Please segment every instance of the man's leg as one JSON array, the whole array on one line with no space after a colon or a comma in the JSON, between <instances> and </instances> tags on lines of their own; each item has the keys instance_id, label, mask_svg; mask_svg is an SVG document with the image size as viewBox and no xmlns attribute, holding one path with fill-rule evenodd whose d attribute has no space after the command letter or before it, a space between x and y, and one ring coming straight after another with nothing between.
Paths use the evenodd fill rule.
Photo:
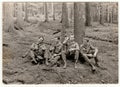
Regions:
<instances>
[{"instance_id":1,"label":"man's leg","mask_svg":"<svg viewBox=\"0 0 120 87\"><path fill-rule=\"evenodd\" d=\"M44 54L45 62L46 65L50 65L48 63L49 54L49 50L47 50L49 49L45 50Z\"/></svg>"},{"instance_id":2,"label":"man's leg","mask_svg":"<svg viewBox=\"0 0 120 87\"><path fill-rule=\"evenodd\" d=\"M98 51L97 47L93 53L93 56L95 61L95 65L99 67L98 61L99 61L97 56L98 52Z\"/></svg>"},{"instance_id":3,"label":"man's leg","mask_svg":"<svg viewBox=\"0 0 120 87\"><path fill-rule=\"evenodd\" d=\"M32 62L33 60L36 64L37 62L35 58L35 54L34 51L31 50L30 53L30 57L32 58Z\"/></svg>"},{"instance_id":4,"label":"man's leg","mask_svg":"<svg viewBox=\"0 0 120 87\"><path fill-rule=\"evenodd\" d=\"M75 68L77 68L77 64L79 56L79 50L76 50L75 53Z\"/></svg>"},{"instance_id":5,"label":"man's leg","mask_svg":"<svg viewBox=\"0 0 120 87\"><path fill-rule=\"evenodd\" d=\"M52 66L58 63L58 61L60 58L60 56L55 56L51 61L51 66Z\"/></svg>"},{"instance_id":6,"label":"man's leg","mask_svg":"<svg viewBox=\"0 0 120 87\"><path fill-rule=\"evenodd\" d=\"M66 54L63 50L62 53L62 57L64 64L63 68L66 68L67 64L66 59Z\"/></svg>"},{"instance_id":7,"label":"man's leg","mask_svg":"<svg viewBox=\"0 0 120 87\"><path fill-rule=\"evenodd\" d=\"M95 58L94 56L95 64L98 68L99 66L98 62L99 62L97 55Z\"/></svg>"},{"instance_id":8,"label":"man's leg","mask_svg":"<svg viewBox=\"0 0 120 87\"><path fill-rule=\"evenodd\" d=\"M94 70L95 72L95 67L89 60L89 59L86 54L82 53L81 53L86 62L91 66L93 72Z\"/></svg>"},{"instance_id":9,"label":"man's leg","mask_svg":"<svg viewBox=\"0 0 120 87\"><path fill-rule=\"evenodd\" d=\"M22 57L23 58L27 57L30 51L30 50L26 52Z\"/></svg>"}]
</instances>

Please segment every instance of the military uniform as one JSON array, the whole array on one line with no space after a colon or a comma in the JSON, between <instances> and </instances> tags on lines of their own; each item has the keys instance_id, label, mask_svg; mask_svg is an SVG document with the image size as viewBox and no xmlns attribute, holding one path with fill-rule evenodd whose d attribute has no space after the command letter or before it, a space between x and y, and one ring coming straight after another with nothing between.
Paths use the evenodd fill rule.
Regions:
<instances>
[{"instance_id":1,"label":"military uniform","mask_svg":"<svg viewBox=\"0 0 120 87\"><path fill-rule=\"evenodd\" d=\"M95 71L95 66L91 63L89 59L94 58L95 62L95 65L100 66L98 64L98 60L97 56L98 50L97 48L91 45L89 41L86 41L86 43L83 43L80 48L80 51L83 57L87 63L91 66L93 71Z\"/></svg>"},{"instance_id":2,"label":"military uniform","mask_svg":"<svg viewBox=\"0 0 120 87\"><path fill-rule=\"evenodd\" d=\"M52 65L56 64L58 61L58 59L60 59L62 47L62 43L58 40L56 41L55 42L53 48L52 47L53 52L52 56L50 60L51 64Z\"/></svg>"},{"instance_id":3,"label":"military uniform","mask_svg":"<svg viewBox=\"0 0 120 87\"><path fill-rule=\"evenodd\" d=\"M74 41L74 37L72 36L68 37L67 36L63 42L63 47L64 47L62 51L62 56L64 63L64 68L66 68L66 63L67 65L66 59L67 54L68 55L72 55L73 54L74 55L75 63L75 68L77 68L76 64L78 60L79 56L79 44L78 43Z\"/></svg>"},{"instance_id":4,"label":"military uniform","mask_svg":"<svg viewBox=\"0 0 120 87\"><path fill-rule=\"evenodd\" d=\"M31 45L30 51L30 55L35 63L37 63L37 61L44 58L45 57L46 47L43 43L38 44L34 43Z\"/></svg>"},{"instance_id":5,"label":"military uniform","mask_svg":"<svg viewBox=\"0 0 120 87\"><path fill-rule=\"evenodd\" d=\"M98 49L97 48L92 46L89 41L88 43L84 44L81 45L81 51L82 53L87 55L90 59L91 58L97 57Z\"/></svg>"}]
</instances>

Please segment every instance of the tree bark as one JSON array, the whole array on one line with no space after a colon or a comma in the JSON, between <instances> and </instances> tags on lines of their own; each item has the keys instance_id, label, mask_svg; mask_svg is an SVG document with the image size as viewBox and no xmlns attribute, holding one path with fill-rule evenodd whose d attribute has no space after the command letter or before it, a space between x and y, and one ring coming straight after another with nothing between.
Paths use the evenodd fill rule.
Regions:
<instances>
[{"instance_id":1,"label":"tree bark","mask_svg":"<svg viewBox=\"0 0 120 87\"><path fill-rule=\"evenodd\" d=\"M28 21L28 8L27 10L28 6L28 3L26 1L25 6L25 17L24 19L27 23Z\"/></svg>"},{"instance_id":2,"label":"tree bark","mask_svg":"<svg viewBox=\"0 0 120 87\"><path fill-rule=\"evenodd\" d=\"M52 12L53 20L55 20L55 7L53 2L52 4Z\"/></svg>"},{"instance_id":3,"label":"tree bark","mask_svg":"<svg viewBox=\"0 0 120 87\"><path fill-rule=\"evenodd\" d=\"M114 8L114 4L112 7L112 23L114 23L114 13L115 15Z\"/></svg>"},{"instance_id":4,"label":"tree bark","mask_svg":"<svg viewBox=\"0 0 120 87\"><path fill-rule=\"evenodd\" d=\"M93 25L91 23L91 16L90 9L91 11L90 7L90 3L88 2L85 3L86 7L86 24L84 25L89 26Z\"/></svg>"},{"instance_id":5,"label":"tree bark","mask_svg":"<svg viewBox=\"0 0 120 87\"><path fill-rule=\"evenodd\" d=\"M60 23L65 22L63 23L66 29L67 28L69 27L68 16L67 4L65 3L66 2L62 3L62 18Z\"/></svg>"},{"instance_id":6,"label":"tree bark","mask_svg":"<svg viewBox=\"0 0 120 87\"><path fill-rule=\"evenodd\" d=\"M73 21L72 22L73 18L73 4L72 3L68 3L67 7L68 9L68 16L69 26L73 26L71 25Z\"/></svg>"},{"instance_id":7,"label":"tree bark","mask_svg":"<svg viewBox=\"0 0 120 87\"><path fill-rule=\"evenodd\" d=\"M109 22L109 3L107 6L107 22Z\"/></svg>"},{"instance_id":8,"label":"tree bark","mask_svg":"<svg viewBox=\"0 0 120 87\"><path fill-rule=\"evenodd\" d=\"M86 7L84 5L86 4L82 3L75 2L74 5L74 29L75 41L78 42L79 45L81 45L83 41L83 37L85 36L85 22L82 20L84 20L85 12L84 13L85 9L84 7Z\"/></svg>"},{"instance_id":9,"label":"tree bark","mask_svg":"<svg viewBox=\"0 0 120 87\"><path fill-rule=\"evenodd\" d=\"M68 28L68 16L66 3L64 3L66 2L62 3L62 23L61 36L61 40L63 43L64 37L65 39L66 28Z\"/></svg>"},{"instance_id":10,"label":"tree bark","mask_svg":"<svg viewBox=\"0 0 120 87\"><path fill-rule=\"evenodd\" d=\"M104 25L104 12L102 3L100 3L100 24L103 25Z\"/></svg>"},{"instance_id":11,"label":"tree bark","mask_svg":"<svg viewBox=\"0 0 120 87\"><path fill-rule=\"evenodd\" d=\"M44 6L44 10L45 18L45 22L48 22L48 14L47 7L47 3L45 1Z\"/></svg>"},{"instance_id":12,"label":"tree bark","mask_svg":"<svg viewBox=\"0 0 120 87\"><path fill-rule=\"evenodd\" d=\"M8 32L13 31L14 27L14 18L13 17L14 13L13 15L14 4L13 3L9 3L5 2L4 4L3 2L3 10L4 8L3 13L3 17L4 21L3 19L4 23L3 21L4 25L3 23L3 29Z\"/></svg>"},{"instance_id":13,"label":"tree bark","mask_svg":"<svg viewBox=\"0 0 120 87\"><path fill-rule=\"evenodd\" d=\"M22 27L24 23L22 15L22 3L17 3L17 26Z\"/></svg>"}]
</instances>

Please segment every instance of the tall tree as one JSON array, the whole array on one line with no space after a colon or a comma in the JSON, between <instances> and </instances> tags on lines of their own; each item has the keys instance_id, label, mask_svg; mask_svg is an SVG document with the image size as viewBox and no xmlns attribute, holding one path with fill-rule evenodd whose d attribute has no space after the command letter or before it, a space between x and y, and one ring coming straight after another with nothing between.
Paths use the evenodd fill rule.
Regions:
<instances>
[{"instance_id":1,"label":"tall tree","mask_svg":"<svg viewBox=\"0 0 120 87\"><path fill-rule=\"evenodd\" d=\"M97 10L97 21L100 22L100 3L98 3L96 4L97 8L96 7Z\"/></svg>"},{"instance_id":2,"label":"tall tree","mask_svg":"<svg viewBox=\"0 0 120 87\"><path fill-rule=\"evenodd\" d=\"M100 3L100 24L103 25L104 25L104 14L103 3Z\"/></svg>"},{"instance_id":3,"label":"tall tree","mask_svg":"<svg viewBox=\"0 0 120 87\"><path fill-rule=\"evenodd\" d=\"M68 17L69 27L70 25L73 26L71 24L73 21L72 22L73 18L73 3L69 3L67 4L68 12Z\"/></svg>"},{"instance_id":4,"label":"tall tree","mask_svg":"<svg viewBox=\"0 0 120 87\"><path fill-rule=\"evenodd\" d=\"M114 19L115 9L113 8L115 8L113 3L112 10L112 23L114 23Z\"/></svg>"},{"instance_id":5,"label":"tall tree","mask_svg":"<svg viewBox=\"0 0 120 87\"><path fill-rule=\"evenodd\" d=\"M16 17L16 1L14 4L14 17Z\"/></svg>"},{"instance_id":6,"label":"tall tree","mask_svg":"<svg viewBox=\"0 0 120 87\"><path fill-rule=\"evenodd\" d=\"M22 27L24 23L22 15L23 11L22 13L22 3L17 3L17 26Z\"/></svg>"},{"instance_id":7,"label":"tall tree","mask_svg":"<svg viewBox=\"0 0 120 87\"><path fill-rule=\"evenodd\" d=\"M26 1L25 6L25 16L24 20L27 21L28 21L28 3Z\"/></svg>"},{"instance_id":8,"label":"tall tree","mask_svg":"<svg viewBox=\"0 0 120 87\"><path fill-rule=\"evenodd\" d=\"M75 2L74 5L74 29L75 41L78 42L79 45L81 45L83 41L83 37L85 36L85 22L82 20L84 20L85 12L85 7L84 9L85 6L84 5L86 4L82 3Z\"/></svg>"},{"instance_id":9,"label":"tall tree","mask_svg":"<svg viewBox=\"0 0 120 87\"><path fill-rule=\"evenodd\" d=\"M85 3L86 7L86 21L85 25L87 26L91 26L92 25L91 22L91 16L90 9L91 11L90 7L91 9L90 2L87 2Z\"/></svg>"},{"instance_id":10,"label":"tall tree","mask_svg":"<svg viewBox=\"0 0 120 87\"><path fill-rule=\"evenodd\" d=\"M61 41L63 41L65 36L66 28L68 28L68 18L67 7L65 2L63 2L62 5L62 24L61 37Z\"/></svg>"},{"instance_id":11,"label":"tall tree","mask_svg":"<svg viewBox=\"0 0 120 87\"><path fill-rule=\"evenodd\" d=\"M107 4L106 13L106 21L109 22L109 4Z\"/></svg>"},{"instance_id":12,"label":"tall tree","mask_svg":"<svg viewBox=\"0 0 120 87\"><path fill-rule=\"evenodd\" d=\"M56 4L52 3L51 4L52 8L52 12L53 20L55 20L55 6L54 5Z\"/></svg>"},{"instance_id":13,"label":"tall tree","mask_svg":"<svg viewBox=\"0 0 120 87\"><path fill-rule=\"evenodd\" d=\"M4 11L3 15L4 21L4 27L3 25L4 30L8 32L13 30L14 28L14 23L13 16L13 12L14 4L13 3L9 3L5 2L4 4L3 2L3 10L4 8L3 12Z\"/></svg>"},{"instance_id":14,"label":"tall tree","mask_svg":"<svg viewBox=\"0 0 120 87\"><path fill-rule=\"evenodd\" d=\"M47 3L45 1L44 6L44 10L45 18L45 22L48 22L48 14L47 7Z\"/></svg>"},{"instance_id":15,"label":"tall tree","mask_svg":"<svg viewBox=\"0 0 120 87\"><path fill-rule=\"evenodd\" d=\"M112 23L112 8L110 6L109 18L109 23Z\"/></svg>"},{"instance_id":16,"label":"tall tree","mask_svg":"<svg viewBox=\"0 0 120 87\"><path fill-rule=\"evenodd\" d=\"M62 3L62 16L61 21L62 23L64 19L64 24L65 28L68 28L69 26L68 18L68 14L67 3L63 2L65 3Z\"/></svg>"}]
</instances>

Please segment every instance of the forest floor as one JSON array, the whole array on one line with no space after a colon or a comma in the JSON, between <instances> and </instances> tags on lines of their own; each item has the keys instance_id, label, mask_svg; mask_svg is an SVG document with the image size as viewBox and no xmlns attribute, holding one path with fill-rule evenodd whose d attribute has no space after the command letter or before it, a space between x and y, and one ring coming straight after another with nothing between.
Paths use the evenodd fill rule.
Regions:
<instances>
[{"instance_id":1,"label":"forest floor","mask_svg":"<svg viewBox=\"0 0 120 87\"><path fill-rule=\"evenodd\" d=\"M45 64L38 65L34 65L30 62L29 58L22 58L22 56L29 48L32 43L36 41L38 36L42 35L45 36L45 40L48 42L53 37L52 33L56 30L61 28L61 24L56 21L52 21L48 23L32 24L31 25L27 24L23 27L24 31L22 30L15 30L15 32L5 32L3 31L3 77L3 83L8 84L72 84L91 83L103 83L101 84L110 83L118 83L118 26L114 24L105 24L105 26L99 25L100 24L95 24L91 27L86 27L86 37L91 39L90 40L94 46L98 47L99 51L98 57L100 61L99 60L100 65L106 68L105 70L96 67L97 69L96 73L93 74L91 71L90 66L89 67L86 63L82 64L83 63L78 62L77 66L79 67L76 70L74 67L74 62L67 60L68 64L66 69L63 69L62 63L60 67L53 66L55 67L46 66ZM67 29L67 32L70 33L72 29L71 27L71 29ZM35 27L38 26L39 24L39 27Z\"/></svg>"}]
</instances>

